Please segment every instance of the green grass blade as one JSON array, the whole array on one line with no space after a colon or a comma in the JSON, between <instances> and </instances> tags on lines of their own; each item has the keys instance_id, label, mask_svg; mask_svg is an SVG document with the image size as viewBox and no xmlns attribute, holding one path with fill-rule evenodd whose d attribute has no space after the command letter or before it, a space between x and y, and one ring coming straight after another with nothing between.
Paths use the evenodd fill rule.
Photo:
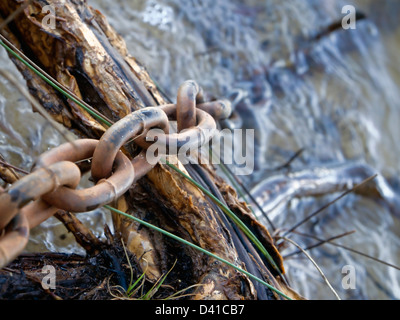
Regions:
<instances>
[{"instance_id":1,"label":"green grass blade","mask_svg":"<svg viewBox=\"0 0 400 320\"><path fill-rule=\"evenodd\" d=\"M140 276L134 283L130 285L126 292L128 296L131 296L133 292L132 292L136 287L145 275L145 272L143 272Z\"/></svg>"},{"instance_id":2,"label":"green grass blade","mask_svg":"<svg viewBox=\"0 0 400 320\"><path fill-rule=\"evenodd\" d=\"M142 299L145 300L150 300L159 289L166 279L167 277L174 267L176 263L176 260L173 265L167 273L153 285L153 286L146 294Z\"/></svg>"},{"instance_id":3,"label":"green grass blade","mask_svg":"<svg viewBox=\"0 0 400 320\"><path fill-rule=\"evenodd\" d=\"M109 121L103 118L93 111L85 106L79 99L77 99L71 95L63 89L57 84L48 78L43 74L40 72L30 64L24 59L21 57L1 40L0 41L0 45L1 45L12 55L20 61L48 84L68 98L77 104L98 120L102 122L109 127L110 126L112 125Z\"/></svg>"},{"instance_id":4,"label":"green grass blade","mask_svg":"<svg viewBox=\"0 0 400 320\"><path fill-rule=\"evenodd\" d=\"M247 271L216 255L192 243L169 232L151 224L119 210L108 205L105 205L104 207L123 216L127 218L135 221L145 226L161 233L171 238L191 247L225 264L246 275L250 278L262 284L270 289L288 300L292 300L292 299L279 290L274 287L261 279L255 276Z\"/></svg>"},{"instance_id":5,"label":"green grass blade","mask_svg":"<svg viewBox=\"0 0 400 320\"><path fill-rule=\"evenodd\" d=\"M281 272L279 268L268 252L259 240L241 220L226 206L222 202L206 189L193 179L178 168L166 160L161 160L163 161L174 170L180 174L201 190L215 202L224 212L245 234L262 253L266 257L268 261L275 270L281 275Z\"/></svg>"}]
</instances>

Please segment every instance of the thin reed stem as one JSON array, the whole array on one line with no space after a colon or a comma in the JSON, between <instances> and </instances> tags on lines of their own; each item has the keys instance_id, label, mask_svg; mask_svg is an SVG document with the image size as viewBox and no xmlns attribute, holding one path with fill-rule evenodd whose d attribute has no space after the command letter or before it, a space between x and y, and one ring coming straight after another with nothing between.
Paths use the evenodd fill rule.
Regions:
<instances>
[{"instance_id":1,"label":"thin reed stem","mask_svg":"<svg viewBox=\"0 0 400 320\"><path fill-rule=\"evenodd\" d=\"M377 174L374 175L364 180L360 183L356 185L352 188L346 191L336 198L323 206L319 209L314 212L287 230L282 236L282 238L284 237L315 216L342 198L355 190L361 186L367 183L377 177Z\"/></svg>"},{"instance_id":2,"label":"thin reed stem","mask_svg":"<svg viewBox=\"0 0 400 320\"><path fill-rule=\"evenodd\" d=\"M334 294L338 300L342 300L341 299L330 283L327 278L323 272L317 264L307 252L300 247L297 243L290 239L286 237L282 237L282 239L289 242L295 246L305 254L306 256L312 263L316 268L321 275L323 279L326 283L330 289Z\"/></svg>"}]
</instances>

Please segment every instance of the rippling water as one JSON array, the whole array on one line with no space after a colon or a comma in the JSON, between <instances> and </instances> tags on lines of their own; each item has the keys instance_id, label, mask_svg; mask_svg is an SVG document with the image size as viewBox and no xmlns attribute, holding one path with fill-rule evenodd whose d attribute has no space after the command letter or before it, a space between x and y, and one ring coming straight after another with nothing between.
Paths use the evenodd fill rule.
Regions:
<instances>
[{"instance_id":1,"label":"rippling water","mask_svg":"<svg viewBox=\"0 0 400 320\"><path fill-rule=\"evenodd\" d=\"M400 12L400 2L395 0L331 1L270 0L266 1L178 0L116 1L96 0L88 3L101 10L126 41L131 54L143 63L160 86L173 98L179 85L186 79L195 79L211 96L226 97L239 90L247 97L236 107L244 128L256 128L256 171L250 176L240 177L257 193L272 175L288 173L269 170L282 164L301 148L305 149L291 165L291 172L306 171L316 167L339 167L353 163L367 165L380 175L387 189L397 197L399 190L399 129L400 74L398 52L400 45L400 29L398 19ZM335 241L396 265L400 265L400 235L398 211L373 198L353 194L345 197L300 227L298 231L323 238L327 238L351 230L357 230L353 235ZM328 244L309 251L342 299L400 299L400 271L337 247ZM44 127L40 117L31 113L29 105L4 80L0 78L0 153L14 164L28 168L37 155L61 141L51 128ZM335 299L312 263L300 254L286 259L285 264L292 286L307 298ZM305 196L285 202L271 217L275 226L283 229L288 228L340 194L334 193L317 197ZM56 220L50 220L46 228L38 229L29 249L35 251L44 240L50 250L78 250L65 239L60 241L59 233L66 233L58 227ZM316 37L324 30L342 19L342 6L352 4L366 18L358 21L355 30L339 28L323 37ZM342 285L342 268L347 265L355 267L356 288L345 290ZM81 219L93 225L92 216L98 222L106 222L107 216L102 212L82 215ZM293 234L289 237L305 247L316 241ZM1 66L17 73L2 50L0 60ZM296 249L288 244L281 253L285 256Z\"/></svg>"}]
</instances>

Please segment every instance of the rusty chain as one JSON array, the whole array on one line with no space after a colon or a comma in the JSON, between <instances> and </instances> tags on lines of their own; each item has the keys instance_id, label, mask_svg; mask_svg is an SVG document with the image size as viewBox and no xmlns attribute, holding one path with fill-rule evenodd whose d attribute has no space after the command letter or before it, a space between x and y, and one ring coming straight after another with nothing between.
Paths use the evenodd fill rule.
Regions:
<instances>
[{"instance_id":1,"label":"rusty chain","mask_svg":"<svg viewBox=\"0 0 400 320\"><path fill-rule=\"evenodd\" d=\"M0 268L8 264L23 251L29 239L30 230L55 214L59 209L74 212L83 212L90 211L116 200L128 190L132 184L149 172L155 166L147 161L145 151L156 140L147 138L149 131L155 127L166 134L157 135L156 139L167 146L173 143L179 147L188 141L199 147L212 138L213 129L216 129L216 121L229 117L231 110L230 102L226 100L205 102L203 92L196 82L190 80L185 82L179 87L176 104L170 104L154 107L147 107L131 113L112 125L99 140L91 139L80 139L70 143L66 143L44 153L38 158L30 173L11 185L5 190L0 187ZM85 189L77 189L83 172L76 163L92 158L90 171L95 185ZM143 150L131 160L121 151L122 147L132 139ZM173 133L169 122L174 120L177 124L177 132Z\"/></svg>"}]
</instances>

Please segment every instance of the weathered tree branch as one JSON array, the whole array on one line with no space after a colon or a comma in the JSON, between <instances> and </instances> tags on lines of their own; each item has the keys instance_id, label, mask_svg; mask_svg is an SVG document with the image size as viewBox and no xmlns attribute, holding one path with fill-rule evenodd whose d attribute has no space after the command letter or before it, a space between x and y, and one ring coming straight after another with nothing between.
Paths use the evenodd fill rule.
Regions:
<instances>
[{"instance_id":1,"label":"weathered tree branch","mask_svg":"<svg viewBox=\"0 0 400 320\"><path fill-rule=\"evenodd\" d=\"M144 67L129 54L123 40L107 22L104 16L82 0L35 0L3 31L3 35L59 82L112 121L116 121L133 111L151 105L158 105L166 103ZM217 255L255 273L279 289L296 298L295 294L249 242L241 239L242 234L228 220L221 211L196 187L166 166L158 165L141 179L116 204L117 208L161 227L212 252ZM186 285L198 283L203 284L194 291L195 299L278 299L276 294L229 267L177 242L119 216L114 216L115 229L121 234L128 248L140 261L142 270L146 270L148 278L155 280L169 269L176 259L177 263L174 275ZM11 58L24 77L31 92L56 120L83 137L99 138L107 127L74 102L62 96L36 76L15 58ZM203 183L221 198L253 231L270 253L283 272L282 259L266 228L258 223L247 206L238 200L236 193L208 166L191 165L180 168ZM54 6L56 14L56 29L47 29L41 22L47 13L42 13L42 7L49 4ZM21 5L21 0L3 0L0 4L0 13L3 18L7 17ZM137 148L133 143L125 147L131 157L137 153Z\"/></svg>"}]
</instances>

